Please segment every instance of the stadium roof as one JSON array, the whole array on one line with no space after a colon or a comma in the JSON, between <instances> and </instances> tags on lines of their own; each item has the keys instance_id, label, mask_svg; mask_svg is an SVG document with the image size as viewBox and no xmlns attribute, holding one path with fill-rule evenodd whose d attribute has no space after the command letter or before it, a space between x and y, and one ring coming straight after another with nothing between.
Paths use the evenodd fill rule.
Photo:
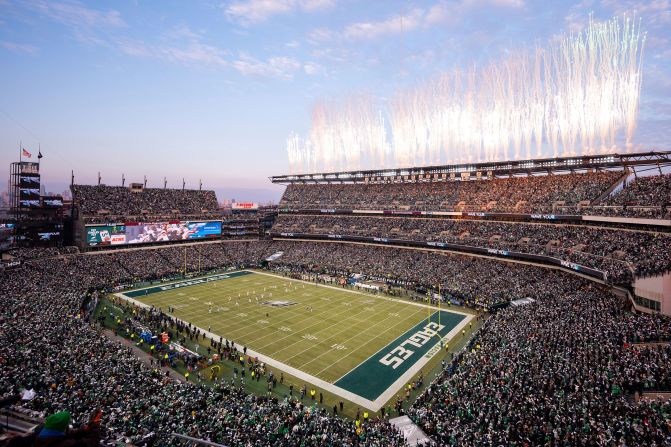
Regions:
<instances>
[{"instance_id":1,"label":"stadium roof","mask_svg":"<svg viewBox=\"0 0 671 447\"><path fill-rule=\"evenodd\" d=\"M505 177L517 175L530 175L544 173L579 172L594 169L599 170L621 168L631 168L639 166L671 166L671 151L651 151L642 153L586 155L570 157L535 159L480 163L474 163L421 167L384 169L284 175L269 177L272 183L286 184L315 183L409 182L422 181L433 181L479 177Z\"/></svg>"}]
</instances>

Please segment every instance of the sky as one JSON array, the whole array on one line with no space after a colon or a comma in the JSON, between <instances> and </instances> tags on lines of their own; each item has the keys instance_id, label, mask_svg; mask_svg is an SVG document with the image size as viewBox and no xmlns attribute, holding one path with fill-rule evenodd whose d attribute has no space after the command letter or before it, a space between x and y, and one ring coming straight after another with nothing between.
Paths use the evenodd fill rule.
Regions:
<instances>
[{"instance_id":1,"label":"sky","mask_svg":"<svg viewBox=\"0 0 671 447\"><path fill-rule=\"evenodd\" d=\"M578 2L515 0L296 0L152 1L0 0L0 166L17 161L20 144L35 155L41 148L43 182L51 192L66 190L73 170L76 183L96 184L99 171L105 184L118 186L124 173L128 183L148 178L148 186L162 187L165 176L169 187L181 187L183 177L188 187L214 189L221 200L277 202L284 188L270 183L267 177L289 173L286 139L292 131L303 134L309 132L311 109L317 102L359 93L384 98L403 88L419 85L445 72L483 66L518 50L542 45L564 33L581 31L591 15L596 21L636 14L646 35L640 115L634 142L651 150L671 150L671 0L634 1L586 0Z\"/></svg>"}]
</instances>

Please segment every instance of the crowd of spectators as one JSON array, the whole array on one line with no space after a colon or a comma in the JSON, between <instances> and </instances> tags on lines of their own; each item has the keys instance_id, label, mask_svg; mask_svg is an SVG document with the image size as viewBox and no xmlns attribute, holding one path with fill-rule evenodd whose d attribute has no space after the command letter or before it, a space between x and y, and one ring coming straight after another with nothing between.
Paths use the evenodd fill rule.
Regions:
<instances>
[{"instance_id":1,"label":"crowd of spectators","mask_svg":"<svg viewBox=\"0 0 671 447\"><path fill-rule=\"evenodd\" d=\"M342 243L277 241L269 248L285 253L271 264L271 268L284 271L323 273L335 275L364 274L371 280L377 280L411 289L440 288L443 294L471 307L492 307L517 299L535 296L546 293L552 294L561 285L564 274L557 271L519 263L506 262L485 258L436 252L421 251L396 247Z\"/></svg>"},{"instance_id":2,"label":"crowd of spectators","mask_svg":"<svg viewBox=\"0 0 671 447\"><path fill-rule=\"evenodd\" d=\"M639 275L650 275L671 269L671 235L663 233L547 223L533 223L430 218L338 216L280 214L273 228L274 232L308 233L312 234L377 237L418 241L435 241L528 253L546 254L574 262L581 261L584 265L608 272L613 279L630 280L632 270Z\"/></svg>"},{"instance_id":3,"label":"crowd of spectators","mask_svg":"<svg viewBox=\"0 0 671 447\"><path fill-rule=\"evenodd\" d=\"M671 444L671 401L639 400L628 398L636 393L654 390L669 390L671 386L671 346L667 344L633 345L640 337L654 339L661 336L668 340L671 333L668 322L659 317L631 314L622 308L622 303L600 287L586 284L574 278L566 278L573 291L563 290L548 294L525 306L505 309L489 320L467 347L413 405L408 414L440 445L521 446L525 445L658 446ZM648 335L645 327L655 327Z\"/></svg>"},{"instance_id":4,"label":"crowd of spectators","mask_svg":"<svg viewBox=\"0 0 671 447\"><path fill-rule=\"evenodd\" d=\"M577 206L584 202L591 203L624 175L620 170L584 174L546 175L485 180L433 182L399 183L324 184L306 185L291 184L287 187L280 203L280 208L301 209L367 209L371 210L394 209L464 211L477 211L525 213L552 212L556 206Z\"/></svg>"},{"instance_id":5,"label":"crowd of spectators","mask_svg":"<svg viewBox=\"0 0 671 447\"><path fill-rule=\"evenodd\" d=\"M218 202L214 191L210 190L165 189L155 188L145 188L141 191L131 191L130 187L98 185L72 185L71 189L74 203L78 208L80 215L94 219L104 219L110 216L126 217L131 216L139 217L144 216L203 215L214 213L218 210Z\"/></svg>"},{"instance_id":6,"label":"crowd of spectators","mask_svg":"<svg viewBox=\"0 0 671 447\"><path fill-rule=\"evenodd\" d=\"M638 177L627 183L618 191L605 199L602 204L606 206L603 209L605 213L616 214L628 214L628 215L645 217L649 216L671 218L671 174L666 174L662 175L654 175L642 177Z\"/></svg>"},{"instance_id":7,"label":"crowd of spectators","mask_svg":"<svg viewBox=\"0 0 671 447\"><path fill-rule=\"evenodd\" d=\"M14 248L7 251L7 254L13 258L20 260L25 260L37 258L52 257L67 254L74 254L79 252L78 248L74 246L65 246L63 247L50 247L28 248L30 247Z\"/></svg>"},{"instance_id":8,"label":"crowd of spectators","mask_svg":"<svg viewBox=\"0 0 671 447\"><path fill-rule=\"evenodd\" d=\"M21 405L47 415L66 410L71 413L73 426L86 422L93 409L102 407L103 440L109 443L122 442L137 445L181 445L170 434L175 432L228 445L268 445L299 446L344 445L399 446L404 444L402 436L384 419L370 419L357 427L354 421L330 416L325 410L305 405L301 401L255 396L223 381L212 387L176 381L140 361L131 350L104 336L81 310L83 298L91 288L111 287L123 281L127 274L121 262L144 263L149 249L108 254L76 255L56 260L36 259L10 271L0 273L0 290L3 296L0 318L4 330L0 332L0 394L14 395L24 388L33 390L37 396ZM253 255L255 248L233 244L243 256L234 260L236 264ZM155 260L143 266L153 276L162 271L162 261Z\"/></svg>"},{"instance_id":9,"label":"crowd of spectators","mask_svg":"<svg viewBox=\"0 0 671 447\"><path fill-rule=\"evenodd\" d=\"M131 350L104 336L81 309L87 293L94 289L110 289L126 282L168 277L183 272L185 257L187 272L256 265L272 254L284 253L269 265L272 270L342 274L359 273L408 288L441 284L444 293L472 306L486 306L516 298L532 297L536 303L495 313L467 351L457 357L448 370L408 412L438 444L516 445L550 443L557 445L605 445L620 441L632 445L661 445L669 440L669 404L632 403L627 398L633 392L669 388L670 347L642 344L671 338L671 323L662 317L633 315L623 309L623 303L600 287L566 273L532 266L485 259L397 248L335 243L279 241L244 241L66 255L54 258L34 257L13 269L0 272L0 325L0 394L15 394L23 388L34 390L37 397L21 405L46 415L65 410L71 412L73 426L86 422L93 409L103 407L102 436L107 442L121 441L138 445L169 445L171 431L228 445L280 445L289 446L354 445L388 446L403 445L402 436L383 418L372 418L357 429L353 421L327 415L325 410L305 406L299 401L251 395L223 381L212 387L173 380L137 359Z\"/></svg>"}]
</instances>

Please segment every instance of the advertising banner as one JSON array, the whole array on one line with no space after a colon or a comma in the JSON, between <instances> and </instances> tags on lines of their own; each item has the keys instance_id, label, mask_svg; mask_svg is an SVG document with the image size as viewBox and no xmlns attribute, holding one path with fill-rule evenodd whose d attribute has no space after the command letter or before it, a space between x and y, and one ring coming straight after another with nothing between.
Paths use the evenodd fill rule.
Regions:
<instances>
[{"instance_id":1,"label":"advertising banner","mask_svg":"<svg viewBox=\"0 0 671 447\"><path fill-rule=\"evenodd\" d=\"M215 238L220 237L222 232L222 221L214 221L212 222L191 222L187 223L188 235L188 239L192 239Z\"/></svg>"},{"instance_id":2,"label":"advertising banner","mask_svg":"<svg viewBox=\"0 0 671 447\"><path fill-rule=\"evenodd\" d=\"M234 202L236 203L232 203L232 210L257 210L259 206L258 207L258 203L252 202Z\"/></svg>"},{"instance_id":3,"label":"advertising banner","mask_svg":"<svg viewBox=\"0 0 671 447\"><path fill-rule=\"evenodd\" d=\"M86 226L86 235L87 245L91 246L108 245L114 245L125 244L126 240L125 231L125 225L100 225L98 226Z\"/></svg>"}]
</instances>

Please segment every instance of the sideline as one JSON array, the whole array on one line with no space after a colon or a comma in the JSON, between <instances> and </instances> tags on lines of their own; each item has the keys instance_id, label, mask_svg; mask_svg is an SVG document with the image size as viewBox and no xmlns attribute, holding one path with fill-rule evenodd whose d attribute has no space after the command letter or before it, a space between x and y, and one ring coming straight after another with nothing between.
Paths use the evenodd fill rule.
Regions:
<instances>
[{"instance_id":1,"label":"sideline","mask_svg":"<svg viewBox=\"0 0 671 447\"><path fill-rule=\"evenodd\" d=\"M135 356L149 369L160 369L165 377L167 372L169 379L181 382L186 382L186 379L179 373L175 370L169 367L153 365L151 363L152 358L156 363L157 359L155 359L146 352L139 348L131 341L121 336L114 334L112 330L108 329L103 329L102 334L111 340L117 342L122 346L130 348Z\"/></svg>"}]
</instances>

